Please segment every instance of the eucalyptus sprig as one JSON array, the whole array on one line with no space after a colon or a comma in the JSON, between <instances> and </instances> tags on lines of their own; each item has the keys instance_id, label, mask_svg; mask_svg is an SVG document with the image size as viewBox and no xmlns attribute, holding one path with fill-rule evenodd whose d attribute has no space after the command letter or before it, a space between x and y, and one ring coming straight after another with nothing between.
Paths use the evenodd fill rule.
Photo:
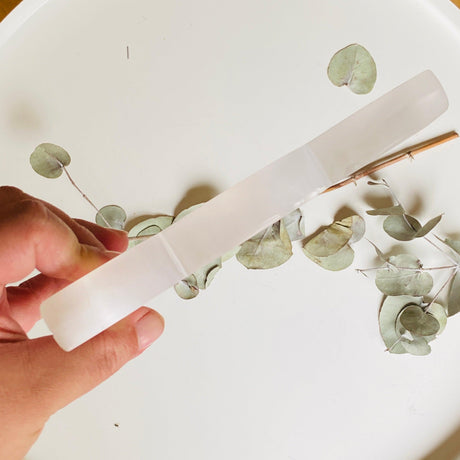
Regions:
<instances>
[{"instance_id":1,"label":"eucalyptus sprig","mask_svg":"<svg viewBox=\"0 0 460 460\"><path fill-rule=\"evenodd\" d=\"M445 328L447 317L460 311L460 282L457 276L460 265L460 241L437 238L454 251L450 255L427 237L432 232L443 216L436 216L423 225L414 217L409 215L386 181L382 180L377 182L369 180L368 185L385 187L393 199L393 206L366 211L371 216L384 216L383 229L389 236L399 241L409 241L421 238L442 253L452 263L445 265L425 268L418 258L410 254L402 253L387 257L372 243L379 259L383 264L379 267L358 270L364 274L372 270L376 270L375 281L376 286L386 297L382 305L379 317L381 335L390 353L408 353L416 355L426 355L432 350L428 343L436 338ZM434 282L430 272L435 271L448 271L448 276L430 300L426 297L432 292ZM450 291L447 308L435 302L450 284Z\"/></svg>"}]
</instances>

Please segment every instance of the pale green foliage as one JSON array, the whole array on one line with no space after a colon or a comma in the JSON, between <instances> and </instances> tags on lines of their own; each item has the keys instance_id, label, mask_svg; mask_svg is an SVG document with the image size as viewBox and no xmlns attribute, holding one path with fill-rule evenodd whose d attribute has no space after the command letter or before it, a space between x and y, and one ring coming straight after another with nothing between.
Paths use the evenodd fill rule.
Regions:
<instances>
[{"instance_id":1,"label":"pale green foliage","mask_svg":"<svg viewBox=\"0 0 460 460\"><path fill-rule=\"evenodd\" d=\"M194 275L190 275L190 276L181 281L174 286L175 291L181 298L185 300L189 300L194 298L199 294L199 290L196 286L196 279Z\"/></svg>"},{"instance_id":2,"label":"pale green foliage","mask_svg":"<svg viewBox=\"0 0 460 460\"><path fill-rule=\"evenodd\" d=\"M337 86L347 85L351 91L357 94L367 94L373 89L377 75L376 65L371 55L365 48L358 44L351 44L335 53L330 62L327 71L330 81Z\"/></svg>"},{"instance_id":3,"label":"pale green foliage","mask_svg":"<svg viewBox=\"0 0 460 460\"><path fill-rule=\"evenodd\" d=\"M378 289L383 293L390 296L405 295L419 296L426 295L430 292L433 286L433 277L428 273L421 271L422 265L418 258L409 254L400 254L395 256L391 256L388 260L387 266L377 271L375 282Z\"/></svg>"},{"instance_id":4,"label":"pale green foliage","mask_svg":"<svg viewBox=\"0 0 460 460\"><path fill-rule=\"evenodd\" d=\"M296 241L305 238L305 233L304 218L301 209L296 209L291 213L287 216L282 219L287 232L291 241Z\"/></svg>"},{"instance_id":5,"label":"pale green foliage","mask_svg":"<svg viewBox=\"0 0 460 460\"><path fill-rule=\"evenodd\" d=\"M56 178L62 175L64 165L67 166L71 163L71 158L68 152L59 146L51 143L42 143L36 147L34 151L30 156L30 163L35 172L47 178Z\"/></svg>"},{"instance_id":6,"label":"pale green foliage","mask_svg":"<svg viewBox=\"0 0 460 460\"><path fill-rule=\"evenodd\" d=\"M389 352L398 354L405 353L422 356L428 354L431 350L428 343L436 338L444 329L447 319L445 308L435 302L423 307L423 297L404 296L390 296L386 297L379 314L379 323L381 335Z\"/></svg>"},{"instance_id":7,"label":"pale green foliage","mask_svg":"<svg viewBox=\"0 0 460 460\"><path fill-rule=\"evenodd\" d=\"M236 255L238 261L249 269L270 269L281 265L287 261L292 255L292 244L284 224L283 219L255 235L250 239L242 244L240 249Z\"/></svg>"},{"instance_id":8,"label":"pale green foliage","mask_svg":"<svg viewBox=\"0 0 460 460\"><path fill-rule=\"evenodd\" d=\"M333 223L327 227L304 244L303 249L304 254L316 263L327 270L336 271L343 270L352 264L354 257L354 252L350 245L363 237L365 230L365 225L364 221L360 216L354 215Z\"/></svg>"},{"instance_id":9,"label":"pale green foliage","mask_svg":"<svg viewBox=\"0 0 460 460\"><path fill-rule=\"evenodd\" d=\"M196 297L200 290L207 289L218 272L222 267L223 258L219 257L219 258L206 265L175 285L174 288L177 294L182 298L187 300ZM203 203L199 203L181 211L175 218L171 218L171 222L173 223L180 220L203 205ZM230 258L230 252L225 255Z\"/></svg>"},{"instance_id":10,"label":"pale green foliage","mask_svg":"<svg viewBox=\"0 0 460 460\"><path fill-rule=\"evenodd\" d=\"M305 247L303 248L304 254L314 262L319 265L323 268L332 271L339 271L344 269L350 266L354 259L354 252L352 248L347 244L334 254L325 257L321 257L315 256L308 252L308 249Z\"/></svg>"},{"instance_id":11,"label":"pale green foliage","mask_svg":"<svg viewBox=\"0 0 460 460\"><path fill-rule=\"evenodd\" d=\"M458 272L454 277L450 288L448 300L448 316L452 316L459 312L460 312L460 277Z\"/></svg>"},{"instance_id":12,"label":"pale green foliage","mask_svg":"<svg viewBox=\"0 0 460 460\"><path fill-rule=\"evenodd\" d=\"M96 215L96 223L101 226L122 230L124 227L127 217L126 212L120 206L116 205L107 205L100 209Z\"/></svg>"},{"instance_id":13,"label":"pale green foliage","mask_svg":"<svg viewBox=\"0 0 460 460\"><path fill-rule=\"evenodd\" d=\"M421 306L411 305L403 309L400 315L399 320L402 326L413 335L425 337L437 334L440 328L440 325L436 318L429 313L424 311Z\"/></svg>"},{"instance_id":14,"label":"pale green foliage","mask_svg":"<svg viewBox=\"0 0 460 460\"><path fill-rule=\"evenodd\" d=\"M128 233L128 237L133 237L152 236L157 234L172 224L173 220L173 216L164 215L160 215L162 216L152 217L144 220L140 222L131 228ZM130 247L134 246L142 242L141 238L138 240L131 240L129 244Z\"/></svg>"}]
</instances>

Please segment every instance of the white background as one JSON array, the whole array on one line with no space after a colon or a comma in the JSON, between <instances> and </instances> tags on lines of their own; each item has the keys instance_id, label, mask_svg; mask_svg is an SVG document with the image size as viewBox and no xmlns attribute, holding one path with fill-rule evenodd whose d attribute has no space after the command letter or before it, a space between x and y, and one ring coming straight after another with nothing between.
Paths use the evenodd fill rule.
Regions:
<instances>
[{"instance_id":1,"label":"white background","mask_svg":"<svg viewBox=\"0 0 460 460\"><path fill-rule=\"evenodd\" d=\"M71 174L97 205L116 203L124 207L132 219L145 214L172 213L190 189L196 188L191 199L206 199L283 154L304 143L365 104L424 69L431 68L443 83L451 104L449 111L406 145L458 128L460 96L458 64L460 56L460 13L446 1L411 0L311 0L155 1L50 0L0 48L0 183L14 185L51 202L73 215L93 220L93 212L64 178L49 181L33 173L27 160L36 145L45 141L60 144L72 154ZM52 418L27 460L127 459L195 460L418 459L429 451L460 425L460 318L453 318L427 358L386 354L378 330L377 316L381 298L373 283L351 270L337 273L326 272L307 260L297 246L293 258L283 267L265 272L247 271L234 260L227 263L208 291L188 303L169 291L150 303L166 317L166 332L154 346L108 381ZM459 231L458 181L460 144L457 140L383 172L406 207L422 220L446 212L436 233L447 236ZM378 77L374 91L362 97L330 84L325 73L331 56L339 49L355 41L365 46L377 61ZM344 206L363 215L374 192L364 182L317 199L305 206L308 233L344 214ZM380 229L381 219L368 217L368 237L386 251L393 245ZM355 268L376 264L370 246L364 240L356 245ZM426 265L446 262L421 242L407 244L407 250L425 254ZM14 24L15 12L4 24ZM36 335L45 329L38 324Z\"/></svg>"}]
</instances>

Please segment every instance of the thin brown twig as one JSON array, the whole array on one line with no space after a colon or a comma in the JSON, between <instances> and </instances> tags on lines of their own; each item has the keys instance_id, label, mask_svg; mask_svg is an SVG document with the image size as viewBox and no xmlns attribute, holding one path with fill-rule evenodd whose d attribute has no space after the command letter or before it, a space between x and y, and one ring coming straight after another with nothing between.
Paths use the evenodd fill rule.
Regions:
<instances>
[{"instance_id":1,"label":"thin brown twig","mask_svg":"<svg viewBox=\"0 0 460 460\"><path fill-rule=\"evenodd\" d=\"M358 180L373 173L398 162L406 158L411 158L412 160L414 156L424 151L459 137L458 133L454 131L449 132L444 134L396 152L374 162L362 168L354 173L348 178L338 183L333 185L322 192L323 193L329 192L335 190L351 183L354 183Z\"/></svg>"}]
</instances>

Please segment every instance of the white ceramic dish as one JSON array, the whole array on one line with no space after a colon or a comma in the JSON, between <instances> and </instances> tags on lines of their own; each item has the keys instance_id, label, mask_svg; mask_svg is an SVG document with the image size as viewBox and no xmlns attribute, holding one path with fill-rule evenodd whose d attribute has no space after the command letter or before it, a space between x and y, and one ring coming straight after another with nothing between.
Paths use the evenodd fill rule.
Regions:
<instances>
[{"instance_id":1,"label":"white ceramic dish","mask_svg":"<svg viewBox=\"0 0 460 460\"><path fill-rule=\"evenodd\" d=\"M72 215L92 219L93 212L63 178L52 182L36 175L28 166L28 155L41 141L61 144L71 152L73 177L99 205L119 203L132 217L160 212L171 214L189 190L188 199L206 199L321 132L376 97L428 67L434 71L445 88L451 105L447 113L410 142L416 142L455 128L460 118L458 76L455 65L460 56L459 12L447 1L313 1L270 3L256 0L227 2L169 2L75 1L49 0L1 46L0 119L1 183L16 185L59 206ZM459 380L460 320L453 318L427 358L387 355L378 333L377 314L380 296L372 283L350 271L334 274L320 270L298 252L284 267L266 272L250 272L230 261L207 292L187 304L168 291L152 305L166 317L167 328L160 342L96 390L53 417L27 458L31 460L105 458L212 459L418 459L443 440L460 422ZM459 143L454 142L390 169L383 174L409 208L417 207L421 219L446 212L438 233L457 232L460 213L456 199ZM379 76L372 94L360 97L330 84L325 72L332 53L351 42L361 43L375 56ZM347 206L363 214L369 189L362 183L323 197L304 207L309 232L332 221L337 211ZM356 267L368 265L373 258L364 241L357 249ZM20 21L18 9L0 25L5 37ZM374 221L369 220L369 238L390 248ZM40 3L23 3L22 12L25 16Z\"/></svg>"}]
</instances>

